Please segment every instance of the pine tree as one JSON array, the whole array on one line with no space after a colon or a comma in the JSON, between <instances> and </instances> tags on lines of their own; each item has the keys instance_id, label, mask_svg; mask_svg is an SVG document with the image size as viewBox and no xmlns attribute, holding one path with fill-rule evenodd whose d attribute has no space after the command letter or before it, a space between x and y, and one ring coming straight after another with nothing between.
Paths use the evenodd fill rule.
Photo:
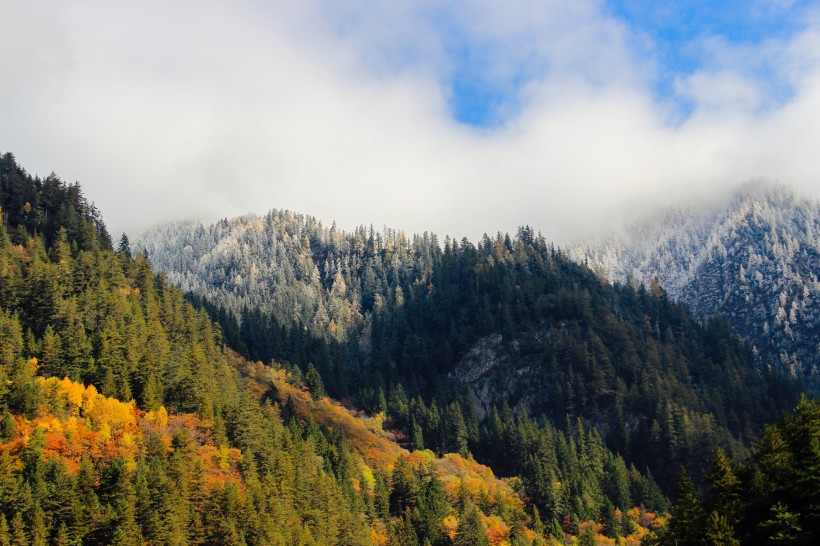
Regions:
<instances>
[{"instance_id":1,"label":"pine tree","mask_svg":"<svg viewBox=\"0 0 820 546\"><path fill-rule=\"evenodd\" d=\"M0 418L0 441L6 442L12 440L16 432L16 422L7 408L5 408L2 415Z\"/></svg>"},{"instance_id":2,"label":"pine tree","mask_svg":"<svg viewBox=\"0 0 820 546\"><path fill-rule=\"evenodd\" d=\"M70 546L71 542L66 524L62 522L59 527L56 536L54 540L54 546Z\"/></svg>"},{"instance_id":3,"label":"pine tree","mask_svg":"<svg viewBox=\"0 0 820 546\"><path fill-rule=\"evenodd\" d=\"M622 510L627 510L632 504L630 489L629 471L624 460L619 454L614 457L610 457L607 462L605 468L606 483L604 488L606 495L614 505Z\"/></svg>"},{"instance_id":4,"label":"pine tree","mask_svg":"<svg viewBox=\"0 0 820 546\"><path fill-rule=\"evenodd\" d=\"M533 506L533 520L532 527L534 531L540 535L544 534L546 529L542 521L537 507Z\"/></svg>"},{"instance_id":5,"label":"pine tree","mask_svg":"<svg viewBox=\"0 0 820 546\"><path fill-rule=\"evenodd\" d=\"M613 504L607 499L603 513L604 535L615 539L618 543L622 534L621 522L617 515Z\"/></svg>"},{"instance_id":6,"label":"pine tree","mask_svg":"<svg viewBox=\"0 0 820 546\"><path fill-rule=\"evenodd\" d=\"M0 546L11 546L11 537L9 527L5 515L0 511Z\"/></svg>"},{"instance_id":7,"label":"pine tree","mask_svg":"<svg viewBox=\"0 0 820 546\"><path fill-rule=\"evenodd\" d=\"M468 456L468 430L459 404L454 402L448 406L446 414L446 421L448 430L446 430L444 436L448 439L446 451L460 454L465 457Z\"/></svg>"},{"instance_id":8,"label":"pine tree","mask_svg":"<svg viewBox=\"0 0 820 546\"><path fill-rule=\"evenodd\" d=\"M777 502L771 509L771 518L759 524L759 531L773 544L781 545L798 544L804 543L800 538L802 529L800 524L798 515L792 511L782 502Z\"/></svg>"},{"instance_id":9,"label":"pine tree","mask_svg":"<svg viewBox=\"0 0 820 546\"><path fill-rule=\"evenodd\" d=\"M43 375L48 376L58 376L63 372L62 357L62 351L60 338L55 333L50 323L46 328L42 341L42 350L40 362L40 370Z\"/></svg>"},{"instance_id":10,"label":"pine tree","mask_svg":"<svg viewBox=\"0 0 820 546\"><path fill-rule=\"evenodd\" d=\"M130 242L126 234L123 233L120 240L117 250L117 255L128 260L132 259L131 248Z\"/></svg>"},{"instance_id":11,"label":"pine tree","mask_svg":"<svg viewBox=\"0 0 820 546\"><path fill-rule=\"evenodd\" d=\"M704 527L705 517L698 492L685 467L681 466L679 470L679 477L675 501L671 510L671 519L667 527L668 537L667 544L674 544L676 540L681 544L696 544L700 541Z\"/></svg>"},{"instance_id":12,"label":"pine tree","mask_svg":"<svg viewBox=\"0 0 820 546\"><path fill-rule=\"evenodd\" d=\"M480 513L475 505L468 500L462 513L456 535L453 541L454 546L491 546L487 536L487 530Z\"/></svg>"},{"instance_id":13,"label":"pine tree","mask_svg":"<svg viewBox=\"0 0 820 546\"><path fill-rule=\"evenodd\" d=\"M707 519L703 534L702 544L709 546L739 546L740 542L736 537L733 528L727 519L716 511L712 511Z\"/></svg>"},{"instance_id":14,"label":"pine tree","mask_svg":"<svg viewBox=\"0 0 820 546\"><path fill-rule=\"evenodd\" d=\"M554 516L551 520L551 525L549 531L550 536L560 540L564 540L565 534L562 528L557 519Z\"/></svg>"},{"instance_id":15,"label":"pine tree","mask_svg":"<svg viewBox=\"0 0 820 546\"><path fill-rule=\"evenodd\" d=\"M308 365L308 370L305 375L305 381L309 389L314 400L318 400L324 398L326 394L323 382L321 376L315 367L312 363Z\"/></svg>"},{"instance_id":16,"label":"pine tree","mask_svg":"<svg viewBox=\"0 0 820 546\"><path fill-rule=\"evenodd\" d=\"M706 475L707 480L710 486L711 496L711 504L723 517L728 518L730 522L734 522L738 515L740 507L740 481L735 474L730 461L724 449L718 449L710 462L710 468Z\"/></svg>"},{"instance_id":17,"label":"pine tree","mask_svg":"<svg viewBox=\"0 0 820 546\"><path fill-rule=\"evenodd\" d=\"M421 488L416 528L420 538L438 544L444 539L443 529L441 523L447 515L449 509L444 488L434 464L431 463L421 468L420 475Z\"/></svg>"},{"instance_id":18,"label":"pine tree","mask_svg":"<svg viewBox=\"0 0 820 546\"><path fill-rule=\"evenodd\" d=\"M11 531L11 546L29 546L29 540L26 534L25 525L21 513L17 512L12 520Z\"/></svg>"},{"instance_id":19,"label":"pine tree","mask_svg":"<svg viewBox=\"0 0 820 546\"><path fill-rule=\"evenodd\" d=\"M416 451L424 449L424 442L422 428L413 416L411 417L410 434L411 441L410 441L412 450Z\"/></svg>"},{"instance_id":20,"label":"pine tree","mask_svg":"<svg viewBox=\"0 0 820 546\"><path fill-rule=\"evenodd\" d=\"M394 515L402 515L408 509L412 510L417 507L420 494L421 493L419 479L409 461L404 456L399 455L392 474L392 487L390 493L390 513Z\"/></svg>"},{"instance_id":21,"label":"pine tree","mask_svg":"<svg viewBox=\"0 0 820 546\"><path fill-rule=\"evenodd\" d=\"M394 523L390 526L390 543L405 546L419 546L419 540L411 519L409 511L408 511Z\"/></svg>"}]
</instances>

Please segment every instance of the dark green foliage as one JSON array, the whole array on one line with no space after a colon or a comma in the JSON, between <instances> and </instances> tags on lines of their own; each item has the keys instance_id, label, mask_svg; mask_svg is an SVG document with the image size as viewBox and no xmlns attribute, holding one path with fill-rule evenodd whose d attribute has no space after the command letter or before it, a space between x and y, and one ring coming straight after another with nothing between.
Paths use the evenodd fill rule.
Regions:
<instances>
[{"instance_id":1,"label":"dark green foliage","mask_svg":"<svg viewBox=\"0 0 820 546\"><path fill-rule=\"evenodd\" d=\"M105 394L124 400L134 398L143 409L154 410L163 405L173 413L190 412L213 425L211 434L177 429L169 447L156 431L145 436L135 461L83 458L75 471L69 474L61 457L44 458L44 428L35 427L19 457L0 449L0 544L25 545L66 544L110 544L133 546L144 544L332 544L369 545L368 521L363 514L371 492L366 486L355 492L352 481L365 482L344 438L318 426L287 428L275 406L260 404L236 368L218 329L205 314L184 301L181 292L154 275L145 256L130 257L125 239L116 255L94 209L86 203L77 186L66 186L53 176L43 182L28 177L7 154L0 162L0 195L4 212L0 226L0 445L19 435L13 417L37 418L45 404L37 374L70 378L95 385ZM198 448L205 441L220 449L236 448L242 451L241 479L231 476L214 481ZM442 509L433 502L416 509L438 519ZM322 381L314 368L311 379ZM420 519L412 525L424 528Z\"/></svg>"},{"instance_id":2,"label":"dark green foliage","mask_svg":"<svg viewBox=\"0 0 820 546\"><path fill-rule=\"evenodd\" d=\"M413 526L409 512L398 518L396 522L391 525L389 536L391 544L397 544L411 546L419 546L418 536Z\"/></svg>"},{"instance_id":3,"label":"dark green foliage","mask_svg":"<svg viewBox=\"0 0 820 546\"><path fill-rule=\"evenodd\" d=\"M595 428L586 426L582 420L568 423L566 432L547 424L542 426L525 416L514 417L507 407L500 412L494 410L482 428L478 451L486 454L492 467L505 474L521 476L531 502L551 520L562 520L567 516L582 520L597 520L605 515L609 506L626 510L635 505L643 505L654 511L664 511L668 506L662 493L650 477L628 471L622 458L605 448L601 436Z\"/></svg>"},{"instance_id":4,"label":"dark green foliage","mask_svg":"<svg viewBox=\"0 0 820 546\"><path fill-rule=\"evenodd\" d=\"M759 353L769 364L801 379L815 395L820 394L820 352L816 346L820 335L820 286L816 281L820 259L820 240L815 236L820 228L820 204L814 199L801 197L785 186L755 181L739 187L731 197L714 202L679 202L665 211L653 211L651 218L631 220L626 230L614 229L605 239L572 245L570 252L610 279L651 285L656 275L673 298L689 305L695 315L725 317L735 330L752 342Z\"/></svg>"},{"instance_id":5,"label":"dark green foliage","mask_svg":"<svg viewBox=\"0 0 820 546\"><path fill-rule=\"evenodd\" d=\"M122 235L116 252L118 256L128 260L132 259L132 255L131 250L129 239L124 232Z\"/></svg>"},{"instance_id":6,"label":"dark green foliage","mask_svg":"<svg viewBox=\"0 0 820 546\"><path fill-rule=\"evenodd\" d=\"M718 449L714 457L711 461L710 468L707 473L706 477L709 484L710 494L710 506L734 524L739 516L741 501L740 496L741 492L739 480L726 453L722 449Z\"/></svg>"},{"instance_id":7,"label":"dark green foliage","mask_svg":"<svg viewBox=\"0 0 820 546\"><path fill-rule=\"evenodd\" d=\"M486 535L486 528L477 507L469 501L465 506L460 519L460 523L453 541L454 546L491 546Z\"/></svg>"},{"instance_id":8,"label":"dark green foliage","mask_svg":"<svg viewBox=\"0 0 820 546\"><path fill-rule=\"evenodd\" d=\"M607 446L639 469L649 468L665 491L672 492L677 465L687 465L700 484L705 462L718 446L734 457L744 456L764 425L796 402L796 386L758 363L751 349L719 318L700 323L685 307L670 300L656 282L649 288L603 284L590 269L578 265L527 227L514 236L485 237L476 244L446 238L442 246L433 234L406 237L405 233L359 228L350 233L322 226L317 219L276 210L263 217L223 221L211 227L182 226L146 236L141 243L173 279L193 288L192 298L213 313L234 345L254 359L288 361L305 369L313 362L331 396L354 394L359 406L374 414L386 406L379 393L387 393L387 414L417 447L423 445L437 453L470 450L479 460L502 461L507 458L477 449L479 417L487 420L486 409L506 402L534 417L563 425L566 415L581 417L602 431ZM479 392L486 385L490 399L479 412L467 391ZM619 484L606 483L607 493L626 499L622 471ZM476 382L473 371L489 362L496 364ZM207 263L230 263L230 269L207 267ZM168 238L181 245L170 249Z\"/></svg>"},{"instance_id":9,"label":"dark green foliage","mask_svg":"<svg viewBox=\"0 0 820 546\"><path fill-rule=\"evenodd\" d=\"M703 544L711 546L740 546L739 540L735 537L734 530L728 520L717 512L713 510L707 519L703 534Z\"/></svg>"},{"instance_id":10,"label":"dark green foliage","mask_svg":"<svg viewBox=\"0 0 820 546\"><path fill-rule=\"evenodd\" d=\"M173 409L211 414L236 401L235 373L229 367L220 333L204 312L198 312L185 303L179 291L168 287L162 277L155 277L145 256L129 259L124 249L116 257L95 210L87 205L78 187L65 185L52 175L45 183L29 177L6 155L0 163L4 191L13 187L26 195L33 208L28 217L5 212L9 203L17 203L17 196L4 192L4 223L10 227L23 227L26 236L16 251L7 236L0 252L0 275L5 281L6 296L0 302L0 337L3 345L1 374L21 387L0 396L24 415L33 416L39 405L39 395L30 379L35 372L27 361L31 357L38 358L37 372L43 375L63 377L96 385L103 394L125 400L135 398L150 410L163 403ZM24 351L23 332L30 341L25 344L35 353ZM67 216L54 213L65 208Z\"/></svg>"},{"instance_id":11,"label":"dark green foliage","mask_svg":"<svg viewBox=\"0 0 820 546\"><path fill-rule=\"evenodd\" d=\"M804 398L798 405L794 414L784 416L778 423L766 427L761 441L748 461L741 465L732 465L723 452L717 451L707 476L709 484L706 500L702 503L690 479L682 479L679 493L672 509L672 518L666 530L659 533L658 540L661 544L699 540L707 544L814 544L820 540L820 428L820 400Z\"/></svg>"},{"instance_id":12,"label":"dark green foliage","mask_svg":"<svg viewBox=\"0 0 820 546\"><path fill-rule=\"evenodd\" d=\"M402 515L408 510L417 506L420 489L419 479L415 471L409 463L404 457L400 457L395 464L392 476L392 485L390 497L390 510L393 515Z\"/></svg>"},{"instance_id":13,"label":"dark green foliage","mask_svg":"<svg viewBox=\"0 0 820 546\"><path fill-rule=\"evenodd\" d=\"M300 422L291 403L281 408L274 392L259 401L234 366L225 342L253 357L283 361L316 397L349 394L371 412L386 411L389 423L405 432L413 447L472 455L493 465L500 475L521 475L522 493L536 509L532 524L543 531L542 514L554 538L564 539L559 521L603 520L609 536L624 534L614 510L638 503L659 511L667 503L646 467L651 466L668 486L670 463L696 464L718 444L737 455L766 421L794 395L790 385L756 368L752 353L718 320L701 324L657 290L607 286L526 228L515 236L439 245L436 238L358 230L351 237L285 213L267 216L254 247L275 246L281 282L275 293L247 291L248 301L239 308L227 294L204 290L195 309L163 276L155 276L144 253L133 256L125 236L116 253L94 207L87 204L77 185L31 178L6 154L0 163L0 195L4 212L0 226L0 408L0 439L16 434L6 415L36 417L45 399L34 376L39 373L93 383L106 395L134 401L141 409L195 414L210 427L205 439L223 452L235 447L241 455L237 476L212 481L196 453L203 434L175 433L170 447L158 434L147 434L134 462L83 459L74 475L43 456L42 429L33 432L17 469L7 454L0 454L0 542L4 520L11 544L76 543L99 544L369 544L369 522L385 526L395 543L444 546L443 518L460 512L456 544L485 544L487 539L479 508L466 498L451 507L433 466L412 467L402 456L390 476L376 472L370 490L344 436L308 418ZM731 544L731 525L740 539L761 535L785 543L813 538L818 513L817 440L805 411L782 427L767 430L751 468L735 471L718 457L713 465L715 521L696 513L697 493L679 495L674 511L679 522L700 520L702 535ZM507 374L522 380L478 409L462 359L478 346L493 350L504 365L493 372L495 384ZM238 262L228 261L235 287L247 276ZM520 515L501 514L512 527L521 543Z\"/></svg>"},{"instance_id":14,"label":"dark green foliage","mask_svg":"<svg viewBox=\"0 0 820 546\"><path fill-rule=\"evenodd\" d=\"M68 238L81 250L92 250L98 248L111 248L111 239L95 206L89 203L82 194L79 184L68 185L59 180L53 173L44 180L37 178L32 179L16 162L12 154L6 153L0 157L0 203L4 216L4 225L12 231L19 226L17 233L43 235L46 245L51 246L61 228L66 229ZM25 244L24 240L17 240L13 242Z\"/></svg>"},{"instance_id":15,"label":"dark green foliage","mask_svg":"<svg viewBox=\"0 0 820 546\"><path fill-rule=\"evenodd\" d=\"M16 431L16 424L10 412L6 408L0 418L0 441L8 441L12 439Z\"/></svg>"},{"instance_id":16,"label":"dark green foliage","mask_svg":"<svg viewBox=\"0 0 820 546\"><path fill-rule=\"evenodd\" d=\"M602 521L604 526L603 533L607 536L616 539L618 542L623 533L621 525L621 518L617 515L614 507L611 502L607 502L604 509Z\"/></svg>"},{"instance_id":17,"label":"dark green foliage","mask_svg":"<svg viewBox=\"0 0 820 546\"><path fill-rule=\"evenodd\" d=\"M766 538L773 544L783 545L790 544L799 544L803 542L801 538L802 530L798 513L789 510L787 506L779 502L771 507L770 518L762 522L758 525L758 529L762 536Z\"/></svg>"},{"instance_id":18,"label":"dark green foliage","mask_svg":"<svg viewBox=\"0 0 820 546\"><path fill-rule=\"evenodd\" d=\"M685 469L681 466L675 500L671 510L671 520L667 530L672 540L678 541L683 544L697 544L700 540L703 533L706 521L700 498L695 485Z\"/></svg>"},{"instance_id":19,"label":"dark green foliage","mask_svg":"<svg viewBox=\"0 0 820 546\"><path fill-rule=\"evenodd\" d=\"M321 376L313 365L314 364L308 364L308 369L305 375L305 381L310 391L313 398L318 400L326 396L326 394Z\"/></svg>"}]
</instances>

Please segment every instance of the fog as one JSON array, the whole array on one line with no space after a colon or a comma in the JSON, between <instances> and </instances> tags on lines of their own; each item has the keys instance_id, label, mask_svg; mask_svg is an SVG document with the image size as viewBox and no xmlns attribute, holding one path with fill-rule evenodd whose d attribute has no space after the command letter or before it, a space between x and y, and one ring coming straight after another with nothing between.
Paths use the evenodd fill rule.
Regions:
<instances>
[{"instance_id":1,"label":"fog","mask_svg":"<svg viewBox=\"0 0 820 546\"><path fill-rule=\"evenodd\" d=\"M0 9L0 50L5 52L0 87L0 152L12 152L24 169L44 177L54 170L63 180L80 182L87 197L95 202L113 234L136 233L157 222L189 218L206 221L274 208L297 210L346 227L369 224L473 238L530 224L558 243L691 196L717 195L750 179L773 179L820 198L820 24L815 12L807 12L804 28L782 38L740 48L714 38L697 44L711 60L696 71L676 76L670 93L659 95L655 84L662 67L642 33L607 14L600 2L499 2L321 1L257 3L202 0L170 2L4 2ZM485 84L509 95L497 123L483 127L457 122L451 83L466 62ZM453 54L452 34L482 53L479 60ZM789 91L773 98L767 81L775 76ZM442 25L438 4L447 4L446 25Z\"/></svg>"}]
</instances>

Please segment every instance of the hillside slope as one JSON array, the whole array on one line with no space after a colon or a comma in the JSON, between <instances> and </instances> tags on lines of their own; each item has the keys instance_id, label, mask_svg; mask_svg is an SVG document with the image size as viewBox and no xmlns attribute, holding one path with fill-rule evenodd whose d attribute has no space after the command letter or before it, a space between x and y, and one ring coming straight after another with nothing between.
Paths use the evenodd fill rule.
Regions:
<instances>
[{"instance_id":1,"label":"hillside slope","mask_svg":"<svg viewBox=\"0 0 820 546\"><path fill-rule=\"evenodd\" d=\"M820 204L799 197L784 186L757 184L743 186L727 203L720 205L695 203L665 212L654 218L632 225L621 235L598 241L585 241L570 248L570 255L600 272L612 281L649 284L656 276L671 296L686 303L695 314L708 317L719 314L748 339L765 359L807 382L816 392L820 384Z\"/></svg>"},{"instance_id":2,"label":"hillside slope","mask_svg":"<svg viewBox=\"0 0 820 546\"><path fill-rule=\"evenodd\" d=\"M677 463L689 464L699 473L706 455L721 445L740 457L766 424L795 403L795 389L765 366L721 319L700 324L685 307L669 300L659 285L647 289L604 284L587 268L579 266L527 227L512 236L485 237L476 245L426 234L410 237L399 231L359 228L350 233L289 211L273 211L262 217L249 215L206 226L190 223L161 226L144 234L137 243L169 277L218 318L228 339L253 359L290 362L305 371L314 365L332 394L351 397L368 412L386 410L408 436L439 453L472 451L479 460L492 460L492 445L480 419L507 404L541 422L548 421L564 429L579 416L602 431L609 446L643 469L647 465L662 485L671 491ZM494 340L495 351L508 365L494 368L477 390L472 368L484 366L480 359L467 358L486 340ZM513 458L512 473L524 472L527 460Z\"/></svg>"},{"instance_id":3,"label":"hillside slope","mask_svg":"<svg viewBox=\"0 0 820 546\"><path fill-rule=\"evenodd\" d=\"M76 185L69 187L53 176L45 181L31 177L7 154L0 158L0 539L0 544L236 545L423 545L508 544L516 546L553 543L579 532L608 541L619 535L633 543L663 520L631 504L663 507L665 502L649 478L622 466L620 489L606 487L603 473L578 478L578 453L559 461L532 459L555 480L530 487L519 478L497 479L489 468L453 452L440 457L421 449L409 452L380 427L384 416L364 417L323 396L320 378L287 365L250 363L225 345L219 326L184 300L181 291L154 274L145 256L132 257L125 238L114 253L105 228ZM569 487L562 487L561 507L541 511L529 496L553 487L559 480L597 489L596 505L568 506ZM546 428L554 441L541 446L602 445L594 431L565 435ZM584 460L601 468L619 463L615 454L599 448ZM596 523L605 500L610 508L606 528Z\"/></svg>"}]
</instances>

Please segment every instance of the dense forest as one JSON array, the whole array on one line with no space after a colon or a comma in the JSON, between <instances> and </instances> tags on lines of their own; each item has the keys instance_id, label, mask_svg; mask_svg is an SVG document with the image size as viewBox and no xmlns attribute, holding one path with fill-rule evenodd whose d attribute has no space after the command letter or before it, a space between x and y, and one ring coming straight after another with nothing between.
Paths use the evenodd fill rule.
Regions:
<instances>
[{"instance_id":1,"label":"dense forest","mask_svg":"<svg viewBox=\"0 0 820 546\"><path fill-rule=\"evenodd\" d=\"M820 203L799 196L786 186L758 183L740 187L725 203L690 203L658 213L604 239L580 242L570 247L570 254L610 279L622 282L647 283L654 277L658 277L671 296L686 303L695 314L708 317L720 314L770 362L805 382L815 393L820 392L820 213Z\"/></svg>"},{"instance_id":2,"label":"dense forest","mask_svg":"<svg viewBox=\"0 0 820 546\"><path fill-rule=\"evenodd\" d=\"M803 400L795 413L760 432L762 425L796 401L796 387L770 371L722 321L699 323L654 284L647 289L607 285L528 230L474 245L424 237L408 241L398 232L348 234L316 225L315 242L302 229L313 220L280 213L291 222L280 231L252 228L290 249L277 260L243 251L207 266L223 278L224 299L209 293L183 295L173 274L156 274L144 252L134 254L125 235L115 249L99 214L75 184L29 176L8 153L0 163L0 544L348 545L419 546L682 543L728 544L738 540L810 543L816 538L820 432L816 402ZM694 483L683 470L676 490L669 485L666 464L686 464L695 475ZM233 291L245 278L249 278L279 300ZM281 286L262 276L257 262L266 261L267 270L281 273ZM359 266L350 247L363 243ZM505 383L508 369L521 383ZM705 452L710 464L696 464Z\"/></svg>"},{"instance_id":3,"label":"dense forest","mask_svg":"<svg viewBox=\"0 0 820 546\"><path fill-rule=\"evenodd\" d=\"M316 449L323 432L289 428L275 406L259 404L237 371L218 331L205 314L185 302L180 292L155 276L144 257L131 258L125 246L116 254L101 222L76 185L66 185L53 176L44 180L32 179L6 154L1 165L3 225L0 229L0 438L0 544L290 544L369 543L369 526L360 516L362 497L344 490L348 450L338 445L334 467Z\"/></svg>"},{"instance_id":4,"label":"dense forest","mask_svg":"<svg viewBox=\"0 0 820 546\"><path fill-rule=\"evenodd\" d=\"M528 227L511 236L484 237L478 244L425 234L408 237L400 231L360 228L348 233L310 217L281 210L223 221L208 227L192 223L162 226L145 234L136 245L194 301L217 317L230 343L252 359L285 361L304 370L314 366L331 395L348 396L372 414L383 410L416 443L440 453L457 450L496 465L504 473L527 475L524 459L499 454L487 420L506 405L515 413L568 431L579 417L603 435L606 445L640 470L649 469L666 492L672 493L678 465L685 464L700 482L707 458L720 446L736 458L745 456L765 425L796 404L798 388L763 360L718 317L701 323L682 305L671 300L656 280L645 286L610 284L571 260Z\"/></svg>"},{"instance_id":5,"label":"dense forest","mask_svg":"<svg viewBox=\"0 0 820 546\"><path fill-rule=\"evenodd\" d=\"M115 251L99 215L76 185L67 185L53 175L44 180L29 176L8 153L0 161L0 372L0 544L243 544L522 545L562 543L574 535L604 541L617 537L635 543L664 524L658 512L669 505L654 481L605 447L599 432L577 420L565 431L504 411L487 435L502 435L493 442L515 452L522 477L496 478L490 469L469 458L461 413L443 407L440 416L449 428L425 427L432 447L432 428L442 432L434 454L417 434L412 451L402 449L382 427L384 417L356 415L325 397L322 377L313 366L251 364L229 349L218 325L184 299L182 292L154 273L144 255L133 256L125 237ZM430 418L436 410L407 401L407 411ZM456 430L455 444L444 435ZM403 401L395 394L389 404Z\"/></svg>"},{"instance_id":6,"label":"dense forest","mask_svg":"<svg viewBox=\"0 0 820 546\"><path fill-rule=\"evenodd\" d=\"M698 491L685 469L681 468L676 495L676 500L671 512L670 524L646 542L662 545L689 544L753 545L758 544L816 544L820 535L820 401L802 399L793 415L786 415L773 425L767 426L751 458L739 464L733 464L721 449L710 460L705 496Z\"/></svg>"}]
</instances>

